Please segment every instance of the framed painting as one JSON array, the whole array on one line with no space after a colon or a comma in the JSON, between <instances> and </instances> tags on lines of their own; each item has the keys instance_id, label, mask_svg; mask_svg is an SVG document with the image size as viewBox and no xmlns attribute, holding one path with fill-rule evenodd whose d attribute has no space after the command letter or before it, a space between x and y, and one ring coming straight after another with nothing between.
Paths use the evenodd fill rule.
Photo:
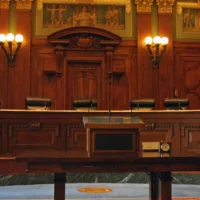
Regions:
<instances>
[{"instance_id":1,"label":"framed painting","mask_svg":"<svg viewBox=\"0 0 200 200\"><path fill-rule=\"evenodd\" d=\"M200 0L195 0L197 1L189 2L177 2L176 13L176 39L200 39Z\"/></svg>"},{"instance_id":2,"label":"framed painting","mask_svg":"<svg viewBox=\"0 0 200 200\"><path fill-rule=\"evenodd\" d=\"M78 26L92 26L108 30L124 38L134 38L132 10L130 7L131 5L131 0L112 0L112 3L108 0L89 0L93 3L76 3L76 0L68 0L67 3L63 0L58 1L52 0L38 0L35 6L36 10L35 17L35 35L40 37L49 35L59 30L71 27ZM135 30L135 36L136 34L136 28Z\"/></svg>"}]
</instances>

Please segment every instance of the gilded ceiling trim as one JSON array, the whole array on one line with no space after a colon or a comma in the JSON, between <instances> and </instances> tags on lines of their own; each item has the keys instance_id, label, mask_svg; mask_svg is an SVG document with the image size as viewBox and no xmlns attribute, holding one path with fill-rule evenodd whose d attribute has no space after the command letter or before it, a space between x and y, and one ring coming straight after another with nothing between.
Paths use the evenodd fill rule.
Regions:
<instances>
[{"instance_id":1,"label":"gilded ceiling trim","mask_svg":"<svg viewBox=\"0 0 200 200\"><path fill-rule=\"evenodd\" d=\"M60 3L71 4L69 3L74 4L80 4L80 3L84 4L101 5L125 5L126 7L126 12L129 13L131 12L131 0L38 0L37 3L37 8L38 10L42 10L43 4L44 3Z\"/></svg>"},{"instance_id":2,"label":"gilded ceiling trim","mask_svg":"<svg viewBox=\"0 0 200 200\"><path fill-rule=\"evenodd\" d=\"M0 9L9 9L9 5L10 1L8 0L0 0Z\"/></svg>"},{"instance_id":3,"label":"gilded ceiling trim","mask_svg":"<svg viewBox=\"0 0 200 200\"><path fill-rule=\"evenodd\" d=\"M14 1L16 2L16 9L25 10L30 10L32 6L32 1L34 0L13 0ZM0 9L9 9L9 5L12 0L6 0L0 0Z\"/></svg>"},{"instance_id":4,"label":"gilded ceiling trim","mask_svg":"<svg viewBox=\"0 0 200 200\"><path fill-rule=\"evenodd\" d=\"M175 0L156 0L156 2L158 6L158 13L172 13L172 7L174 4Z\"/></svg>"},{"instance_id":5,"label":"gilded ceiling trim","mask_svg":"<svg viewBox=\"0 0 200 200\"><path fill-rule=\"evenodd\" d=\"M32 5L32 1L34 0L15 0L16 2L16 9L23 10L31 10Z\"/></svg>"},{"instance_id":6,"label":"gilded ceiling trim","mask_svg":"<svg viewBox=\"0 0 200 200\"><path fill-rule=\"evenodd\" d=\"M137 12L140 13L151 13L151 8L153 1L154 0L135 0L135 3L137 7Z\"/></svg>"},{"instance_id":7,"label":"gilded ceiling trim","mask_svg":"<svg viewBox=\"0 0 200 200\"><path fill-rule=\"evenodd\" d=\"M177 2L177 12L178 14L182 14L182 8L200 8L200 0L197 1L199 2L195 3L183 2Z\"/></svg>"}]
</instances>

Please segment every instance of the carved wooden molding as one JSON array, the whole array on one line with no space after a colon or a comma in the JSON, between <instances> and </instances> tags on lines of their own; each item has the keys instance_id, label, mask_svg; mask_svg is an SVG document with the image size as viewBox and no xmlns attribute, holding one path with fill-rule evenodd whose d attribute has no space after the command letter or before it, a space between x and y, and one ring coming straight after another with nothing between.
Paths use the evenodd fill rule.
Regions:
<instances>
[{"instance_id":1,"label":"carved wooden molding","mask_svg":"<svg viewBox=\"0 0 200 200\"><path fill-rule=\"evenodd\" d=\"M109 47L113 47L114 48L118 45L119 45L121 41L120 37L114 34L103 29L101 29L93 27L73 27L71 28L64 29L60 31L59 31L48 36L48 40L51 44L55 45L55 50L61 52L59 51L70 50L92 50L90 51L99 50L105 50Z\"/></svg>"},{"instance_id":2,"label":"carved wooden molding","mask_svg":"<svg viewBox=\"0 0 200 200\"><path fill-rule=\"evenodd\" d=\"M85 4L102 5L125 5L126 7L126 12L129 13L131 12L131 0L57 0L59 1L53 0L38 0L37 3L37 8L38 10L42 10L43 4L44 3L57 3L74 4Z\"/></svg>"},{"instance_id":3,"label":"carved wooden molding","mask_svg":"<svg viewBox=\"0 0 200 200\"><path fill-rule=\"evenodd\" d=\"M60 73L62 70L63 62L65 54L63 53L66 51L92 51L90 52L97 51L112 52L121 42L121 37L118 36L106 30L93 27L73 27L65 29L64 29L48 36L48 40L53 46L54 44L54 49L56 53L57 59L57 66Z\"/></svg>"}]
</instances>

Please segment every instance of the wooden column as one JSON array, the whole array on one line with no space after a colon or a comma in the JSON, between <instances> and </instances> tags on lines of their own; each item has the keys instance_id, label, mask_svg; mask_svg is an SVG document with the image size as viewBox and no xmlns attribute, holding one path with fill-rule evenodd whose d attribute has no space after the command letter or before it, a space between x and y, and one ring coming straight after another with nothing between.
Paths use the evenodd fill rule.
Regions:
<instances>
[{"instance_id":1,"label":"wooden column","mask_svg":"<svg viewBox=\"0 0 200 200\"><path fill-rule=\"evenodd\" d=\"M54 178L54 200L65 200L65 188L66 178L65 173L55 173Z\"/></svg>"},{"instance_id":2,"label":"wooden column","mask_svg":"<svg viewBox=\"0 0 200 200\"><path fill-rule=\"evenodd\" d=\"M143 2L141 1L142 2L137 2L137 67L138 75L137 73L138 81L138 98L152 98L153 96L153 76L152 71L153 73L151 59L148 51L144 42L146 37L152 35L151 14L151 8L152 2L147 1L143 6Z\"/></svg>"},{"instance_id":3,"label":"wooden column","mask_svg":"<svg viewBox=\"0 0 200 200\"><path fill-rule=\"evenodd\" d=\"M7 98L8 88L7 90L8 84L8 71L7 62L7 58L4 52L3 52L0 47L0 107L1 109L6 108L7 108ZM0 4L0 13L1 25L1 29L0 33L5 34L7 34L8 30L8 25L9 1L1 1Z\"/></svg>"},{"instance_id":4,"label":"wooden column","mask_svg":"<svg viewBox=\"0 0 200 200\"><path fill-rule=\"evenodd\" d=\"M159 97L160 101L159 102L159 108L162 109L164 108L163 103L163 99L165 98L169 98L174 97L175 88L174 87L174 75L175 73L173 61L173 22L172 9L173 1L170 2L166 0L162 2L157 2L158 6L158 33L161 37L165 36L169 38L169 43L166 50L163 55L160 61L159 70L159 84L161 91L160 89Z\"/></svg>"}]
</instances>

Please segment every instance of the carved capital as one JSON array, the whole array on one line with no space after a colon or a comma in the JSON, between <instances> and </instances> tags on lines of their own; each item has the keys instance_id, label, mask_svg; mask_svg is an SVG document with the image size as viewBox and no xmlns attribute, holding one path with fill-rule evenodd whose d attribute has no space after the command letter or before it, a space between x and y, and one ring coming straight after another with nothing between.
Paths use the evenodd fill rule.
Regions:
<instances>
[{"instance_id":1,"label":"carved capital","mask_svg":"<svg viewBox=\"0 0 200 200\"><path fill-rule=\"evenodd\" d=\"M32 6L32 4L33 0L15 0L16 2L16 9L23 10L31 10Z\"/></svg>"},{"instance_id":2,"label":"carved capital","mask_svg":"<svg viewBox=\"0 0 200 200\"><path fill-rule=\"evenodd\" d=\"M7 9L8 11L9 7L10 0L0 0L0 9Z\"/></svg>"},{"instance_id":3,"label":"carved capital","mask_svg":"<svg viewBox=\"0 0 200 200\"><path fill-rule=\"evenodd\" d=\"M135 0L135 4L137 5L137 12L140 12L151 13L151 8L153 1L154 0Z\"/></svg>"},{"instance_id":4,"label":"carved capital","mask_svg":"<svg viewBox=\"0 0 200 200\"><path fill-rule=\"evenodd\" d=\"M174 1L176 0L156 0L156 2L158 6L158 12L161 13L172 13L172 6L174 5Z\"/></svg>"}]
</instances>

